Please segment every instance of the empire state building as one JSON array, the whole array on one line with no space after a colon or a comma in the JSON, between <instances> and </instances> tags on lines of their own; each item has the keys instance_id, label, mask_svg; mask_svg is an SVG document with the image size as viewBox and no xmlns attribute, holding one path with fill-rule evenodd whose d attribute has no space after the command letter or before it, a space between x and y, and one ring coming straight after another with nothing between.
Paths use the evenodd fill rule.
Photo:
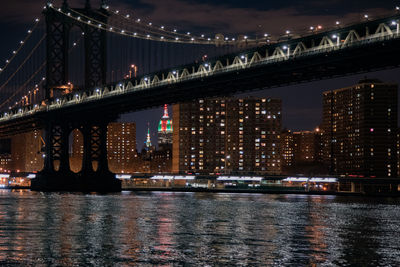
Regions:
<instances>
[{"instance_id":1,"label":"empire state building","mask_svg":"<svg viewBox=\"0 0 400 267\"><path fill-rule=\"evenodd\" d=\"M159 122L158 129L158 145L160 150L171 149L172 147L172 140L173 130L172 121L169 116L168 113L168 107L165 103L164 108L164 113L162 117Z\"/></svg>"}]
</instances>

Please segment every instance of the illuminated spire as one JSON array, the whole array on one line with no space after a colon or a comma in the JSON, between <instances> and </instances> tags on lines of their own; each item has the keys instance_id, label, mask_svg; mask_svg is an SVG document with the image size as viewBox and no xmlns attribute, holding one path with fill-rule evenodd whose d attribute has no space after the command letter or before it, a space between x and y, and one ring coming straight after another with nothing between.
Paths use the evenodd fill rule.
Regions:
<instances>
[{"instance_id":1,"label":"illuminated spire","mask_svg":"<svg viewBox=\"0 0 400 267\"><path fill-rule=\"evenodd\" d=\"M158 132L161 133L172 133L172 121L169 117L168 110L168 106L166 103L164 106L164 110L163 117L162 115L160 122L159 120Z\"/></svg>"},{"instance_id":2,"label":"illuminated spire","mask_svg":"<svg viewBox=\"0 0 400 267\"><path fill-rule=\"evenodd\" d=\"M151 142L151 138L150 133L149 122L148 124L148 128L147 135L145 143L145 148L146 150L150 150L151 146L152 146Z\"/></svg>"},{"instance_id":3,"label":"illuminated spire","mask_svg":"<svg viewBox=\"0 0 400 267\"><path fill-rule=\"evenodd\" d=\"M164 118L168 119L169 118L168 111L168 107L166 103L164 106L164 114L162 118Z\"/></svg>"}]
</instances>

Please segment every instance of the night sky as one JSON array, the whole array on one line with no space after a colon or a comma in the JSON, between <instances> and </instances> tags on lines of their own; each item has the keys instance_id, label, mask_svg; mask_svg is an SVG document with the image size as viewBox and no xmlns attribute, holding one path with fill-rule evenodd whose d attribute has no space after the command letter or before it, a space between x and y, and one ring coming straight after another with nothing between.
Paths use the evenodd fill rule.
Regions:
<instances>
[{"instance_id":1,"label":"night sky","mask_svg":"<svg viewBox=\"0 0 400 267\"><path fill-rule=\"evenodd\" d=\"M178 26L179 30L183 32L190 31L199 35L204 32L213 35L217 33L223 33L227 36L235 37L239 34L258 35L268 33L276 36L282 34L288 29L295 33L316 25L331 26L338 20L342 23L346 23L359 20L365 13L372 17L394 11L396 2L387 0L354 0L350 1L340 0L323 1L319 0L308 0L298 1L292 0L270 1L248 0L221 0L217 1L205 0L116 0L107 2L111 9L127 10L131 16L171 28ZM365 76L373 78L378 78L386 82L400 82L400 69L384 71L316 82L255 92L250 95L278 97L283 99L283 125L289 129L298 130L311 130L321 123L322 92L324 91L352 85ZM0 62L8 58L35 19L39 15L46 1L28 0L13 0L3 4L0 10L0 31L2 38L0 53ZM153 142L156 143L156 129L158 121L162 114L162 108L129 114L125 114L120 119L124 121L135 121L137 125L137 141L139 150L145 139L147 122L150 122L153 135ZM85 0L70 0L70 5L74 7L84 5ZM91 1L94 7L99 6L99 1ZM60 1L51 1L56 5L60 5Z\"/></svg>"}]
</instances>

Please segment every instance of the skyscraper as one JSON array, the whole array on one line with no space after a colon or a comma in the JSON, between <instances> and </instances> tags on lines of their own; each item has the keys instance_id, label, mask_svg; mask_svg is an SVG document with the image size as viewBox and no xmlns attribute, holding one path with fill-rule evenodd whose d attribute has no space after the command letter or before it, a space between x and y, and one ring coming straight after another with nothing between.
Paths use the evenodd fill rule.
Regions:
<instances>
[{"instance_id":1,"label":"skyscraper","mask_svg":"<svg viewBox=\"0 0 400 267\"><path fill-rule=\"evenodd\" d=\"M323 122L322 127L324 134L324 152L325 162L329 163L331 173L338 174L384 177L397 175L397 164L396 160L397 156L396 138L397 128L397 84L392 84L384 83L378 80L366 79L353 86L323 93Z\"/></svg>"},{"instance_id":2,"label":"skyscraper","mask_svg":"<svg viewBox=\"0 0 400 267\"><path fill-rule=\"evenodd\" d=\"M148 122L148 128L146 137L146 141L143 143L145 144L144 148L146 151L150 151L154 150L153 147L152 142L151 144L151 140L150 127Z\"/></svg>"},{"instance_id":3,"label":"skyscraper","mask_svg":"<svg viewBox=\"0 0 400 267\"><path fill-rule=\"evenodd\" d=\"M134 172L134 163L136 156L136 127L135 123L127 123L115 122L108 125L107 138L107 153L109 168L111 172L120 173ZM72 171L77 172L81 170L84 150L83 149L83 138L79 130L73 130L73 137L70 163Z\"/></svg>"},{"instance_id":4,"label":"skyscraper","mask_svg":"<svg viewBox=\"0 0 400 267\"><path fill-rule=\"evenodd\" d=\"M294 146L294 139L293 132L289 130L284 130L281 135L281 143L282 169L284 170L288 170L292 169L295 164L295 159L294 161L295 156L294 151L295 153Z\"/></svg>"},{"instance_id":5,"label":"skyscraper","mask_svg":"<svg viewBox=\"0 0 400 267\"><path fill-rule=\"evenodd\" d=\"M16 171L26 172L39 171L43 168L43 159L42 148L44 144L42 140L41 133L38 129L30 132L16 135L11 139L11 155L13 164L12 165L12 169Z\"/></svg>"},{"instance_id":6,"label":"skyscraper","mask_svg":"<svg viewBox=\"0 0 400 267\"><path fill-rule=\"evenodd\" d=\"M222 98L202 99L192 102L173 105L174 120L173 125L174 130L173 137L173 172L212 173L254 173L277 174L281 173L280 144L281 120L281 100L277 99L247 97L249 98Z\"/></svg>"},{"instance_id":7,"label":"skyscraper","mask_svg":"<svg viewBox=\"0 0 400 267\"><path fill-rule=\"evenodd\" d=\"M285 174L294 174L298 173L307 174L326 174L327 171L321 166L322 160L322 153L321 138L322 134L319 128L317 128L313 131L297 131L299 132L284 131L281 138L282 142L282 167Z\"/></svg>"},{"instance_id":8,"label":"skyscraper","mask_svg":"<svg viewBox=\"0 0 400 267\"><path fill-rule=\"evenodd\" d=\"M159 150L173 149L172 148L172 140L173 130L172 121L169 116L168 113L168 106L164 104L164 112L162 117L159 122L158 129L158 146Z\"/></svg>"},{"instance_id":9,"label":"skyscraper","mask_svg":"<svg viewBox=\"0 0 400 267\"><path fill-rule=\"evenodd\" d=\"M107 140L108 160L109 167L110 171L117 173L131 173L135 171L133 162L134 162L136 155L136 127L135 123L120 123L110 123L108 126Z\"/></svg>"}]
</instances>

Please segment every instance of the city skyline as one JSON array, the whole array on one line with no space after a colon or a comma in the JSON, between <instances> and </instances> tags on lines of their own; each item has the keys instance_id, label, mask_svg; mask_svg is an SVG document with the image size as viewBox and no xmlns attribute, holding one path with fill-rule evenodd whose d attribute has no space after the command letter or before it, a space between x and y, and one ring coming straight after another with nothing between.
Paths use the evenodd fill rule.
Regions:
<instances>
[{"instance_id":1,"label":"city skyline","mask_svg":"<svg viewBox=\"0 0 400 267\"><path fill-rule=\"evenodd\" d=\"M325 27L331 26L338 20L343 22L360 19L367 12L372 17L394 10L395 4L391 1L370 1L366 2L356 1L344 5L344 1L338 1L321 4L316 1L304 1L300 4L295 1L289 1L282 3L271 3L265 5L257 1L224 1L216 3L212 1L192 1L193 5L191 11L193 15L189 17L181 17L177 15L176 19L187 28L182 28L183 32L190 31L197 34L204 32L214 34L226 29L221 22L222 18L227 20L226 24L235 25L229 34L234 37L241 33L247 33L252 34L266 32L279 36L288 28L294 32L306 29L312 25L321 25ZM353 76L289 86L284 86L277 89L270 89L258 92L253 92L246 94L262 97L278 97L282 99L285 113L283 125L294 130L303 130L312 129L320 123L320 119L316 116L322 108L320 92L348 86L363 78L364 74ZM36 17L42 10L42 5L36 2L21 0L15 0L1 10L0 23L0 31L7 35L7 41L2 45L3 49L0 52L0 62L7 59ZM174 22L168 23L160 12L162 1L154 0L144 1L118 1L108 2L111 8L135 8L134 15L161 25L165 22L166 26L175 27ZM145 123L155 120L158 115L158 109L153 110L152 109L134 114L123 114L121 121L127 122L133 120L138 121L138 145L144 142L146 131ZM400 69L369 73L368 77L380 79L389 82L400 83ZM183 8L188 9L188 1L169 1L169 10L176 12L178 3ZM227 12L227 10L233 12L235 19L225 16L216 16L216 11ZM254 23L242 23L238 18L242 16L254 18ZM70 0L70 5L84 6L84 1ZM152 138L156 138L156 125L151 125ZM207 16L208 20L204 18L204 12L215 9ZM204 25L212 24L203 29L196 27L197 24ZM100 1L92 1L92 6L99 6ZM244 29L239 25L248 25L249 30ZM13 25L13 30L9 31L10 20ZM129 67L127 64L125 73L128 74ZM215 24L210 18L219 21ZM19 8L26 5L30 8ZM56 5L62 1L54 1ZM302 120L304 125L299 125ZM266 25L278 25L275 27Z\"/></svg>"},{"instance_id":2,"label":"city skyline","mask_svg":"<svg viewBox=\"0 0 400 267\"><path fill-rule=\"evenodd\" d=\"M391 0L277 1L235 0L14 0L3 3L0 13L0 32L3 36L0 52L0 218L1 233L0 266L265 266L400 266L398 231L400 223L400 92L400 4Z\"/></svg>"}]
</instances>

